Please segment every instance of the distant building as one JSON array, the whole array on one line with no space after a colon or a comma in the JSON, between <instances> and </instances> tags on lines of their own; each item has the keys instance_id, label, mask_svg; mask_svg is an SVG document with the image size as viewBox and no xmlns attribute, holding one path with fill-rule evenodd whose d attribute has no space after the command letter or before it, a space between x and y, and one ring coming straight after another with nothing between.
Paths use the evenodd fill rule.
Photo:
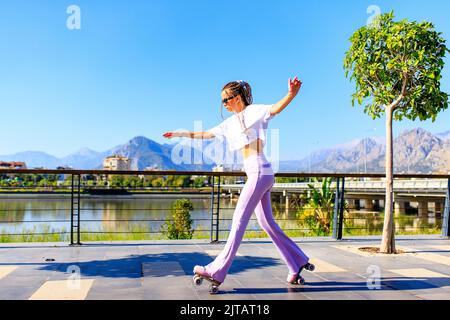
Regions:
<instances>
[{"instance_id":1,"label":"distant building","mask_svg":"<svg viewBox=\"0 0 450 320\"><path fill-rule=\"evenodd\" d=\"M8 162L0 161L0 169L25 169L27 168L25 162Z\"/></svg>"},{"instance_id":2,"label":"distant building","mask_svg":"<svg viewBox=\"0 0 450 320\"><path fill-rule=\"evenodd\" d=\"M71 170L74 168L70 166L59 166L55 169L60 170Z\"/></svg>"},{"instance_id":3,"label":"distant building","mask_svg":"<svg viewBox=\"0 0 450 320\"><path fill-rule=\"evenodd\" d=\"M215 172L224 172L224 168L225 169L223 165L221 164L218 165L214 167L213 167L212 171Z\"/></svg>"},{"instance_id":4,"label":"distant building","mask_svg":"<svg viewBox=\"0 0 450 320\"><path fill-rule=\"evenodd\" d=\"M213 167L212 171L215 172L221 172L238 171L244 171L244 168L238 165L227 165L219 164L214 167Z\"/></svg>"},{"instance_id":5,"label":"distant building","mask_svg":"<svg viewBox=\"0 0 450 320\"><path fill-rule=\"evenodd\" d=\"M143 170L146 171L160 171L160 167L159 169L158 165L155 165L147 167Z\"/></svg>"},{"instance_id":6,"label":"distant building","mask_svg":"<svg viewBox=\"0 0 450 320\"><path fill-rule=\"evenodd\" d=\"M154 164L156 165L145 167L143 171L161 171L161 170L158 166L158 165ZM146 175L139 175L138 177L141 179L145 179Z\"/></svg>"},{"instance_id":7,"label":"distant building","mask_svg":"<svg viewBox=\"0 0 450 320\"><path fill-rule=\"evenodd\" d=\"M69 175L70 174L62 174L58 175L58 182L61 183L66 180L68 179ZM72 170L73 168L74 167L66 166L59 166L55 169L60 170Z\"/></svg>"},{"instance_id":8,"label":"distant building","mask_svg":"<svg viewBox=\"0 0 450 320\"><path fill-rule=\"evenodd\" d=\"M103 169L106 170L118 171L119 170L130 170L131 166L131 161L129 158L122 156L117 155L113 155L113 156L106 157L103 161Z\"/></svg>"}]
</instances>

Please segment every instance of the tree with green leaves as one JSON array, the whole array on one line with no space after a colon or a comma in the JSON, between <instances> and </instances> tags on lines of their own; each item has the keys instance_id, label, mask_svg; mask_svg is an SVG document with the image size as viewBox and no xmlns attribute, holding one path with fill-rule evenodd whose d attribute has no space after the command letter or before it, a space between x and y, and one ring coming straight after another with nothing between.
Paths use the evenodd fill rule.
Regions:
<instances>
[{"instance_id":1,"label":"tree with green leaves","mask_svg":"<svg viewBox=\"0 0 450 320\"><path fill-rule=\"evenodd\" d=\"M433 23L427 22L394 21L394 13L390 12L379 16L372 24L359 29L351 36L351 46L344 60L344 66L347 78L351 71L350 80L354 80L356 84L356 91L352 96L352 106L356 102L360 105L364 105L364 111L374 119L386 115L386 189L384 225L380 253L395 253L395 248L393 214L393 139L392 124L393 120L401 120L405 118L412 120L418 119L435 121L437 114L448 107L448 94L441 91L440 87L441 73L444 66L444 57L448 51L441 33L435 31Z\"/></svg>"},{"instance_id":2,"label":"tree with green leaves","mask_svg":"<svg viewBox=\"0 0 450 320\"><path fill-rule=\"evenodd\" d=\"M124 185L124 179L123 175L112 175L111 178L111 186L116 187L122 188Z\"/></svg>"}]
</instances>

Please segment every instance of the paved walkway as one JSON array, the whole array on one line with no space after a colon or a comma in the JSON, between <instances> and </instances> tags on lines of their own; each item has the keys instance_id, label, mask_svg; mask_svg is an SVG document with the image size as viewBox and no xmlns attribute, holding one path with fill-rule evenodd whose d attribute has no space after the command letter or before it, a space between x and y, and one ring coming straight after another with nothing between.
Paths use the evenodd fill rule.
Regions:
<instances>
[{"instance_id":1,"label":"paved walkway","mask_svg":"<svg viewBox=\"0 0 450 320\"><path fill-rule=\"evenodd\" d=\"M227 278L221 286L219 295L209 295L208 285L194 286L192 280L192 269L195 264L205 265L220 252L225 243L211 244L206 241L152 241L97 243L87 243L80 247L69 247L66 243L48 244L0 244L0 299L149 299L153 300L166 299L258 300L273 299L277 300L328 299L450 299L450 240L434 236L415 237L397 237L397 246L407 252L401 255L372 255L358 251L359 247L380 245L380 238L353 238L338 242L325 238L304 238L294 239L316 265L316 272L303 272L307 284L300 287L285 283L287 269L272 243L266 239L243 242Z\"/></svg>"}]
</instances>

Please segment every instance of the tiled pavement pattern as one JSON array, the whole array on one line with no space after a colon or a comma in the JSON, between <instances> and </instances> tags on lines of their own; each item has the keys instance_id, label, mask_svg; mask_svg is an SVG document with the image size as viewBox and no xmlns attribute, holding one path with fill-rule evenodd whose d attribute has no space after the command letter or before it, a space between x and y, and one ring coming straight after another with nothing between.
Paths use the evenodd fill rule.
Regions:
<instances>
[{"instance_id":1,"label":"tiled pavement pattern","mask_svg":"<svg viewBox=\"0 0 450 320\"><path fill-rule=\"evenodd\" d=\"M400 255L374 255L359 251L358 247L379 246L380 238L352 238L337 242L327 238L302 238L294 239L317 266L314 272L303 271L307 284L301 287L285 283L287 269L273 244L267 239L244 241L225 281L221 286L218 295L210 295L208 283L204 282L202 286L194 286L192 280L192 269L195 264L206 265L220 250L225 243L211 244L206 241L148 241L132 242L88 243L78 247L69 247L66 243L50 244L0 244L0 299L165 299L233 299L245 300L284 299L337 299L450 299L450 240L433 236L397 237L397 247L407 252ZM378 272L381 278L374 278Z\"/></svg>"}]
</instances>

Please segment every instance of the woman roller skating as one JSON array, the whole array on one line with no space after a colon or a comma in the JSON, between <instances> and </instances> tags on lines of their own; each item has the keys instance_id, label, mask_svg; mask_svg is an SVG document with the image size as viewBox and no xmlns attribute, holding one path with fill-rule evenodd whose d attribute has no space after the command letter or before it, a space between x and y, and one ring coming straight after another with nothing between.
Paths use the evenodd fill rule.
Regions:
<instances>
[{"instance_id":1,"label":"woman roller skating","mask_svg":"<svg viewBox=\"0 0 450 320\"><path fill-rule=\"evenodd\" d=\"M253 100L250 85L242 80L230 82L224 86L221 93L222 102L226 109L234 114L215 127L205 132L166 132L163 136L167 138L180 137L187 137L201 139L221 138L226 140L231 151L241 150L244 161L244 169L247 176L247 180L242 190L234 212L231 229L225 246L221 253L208 266L194 266L194 280L197 285L205 279L212 283L210 293L216 293L219 285L223 282L226 276L239 247L251 215L255 212L258 222L263 230L268 233L288 268L289 272L287 282L293 284L304 284L304 279L300 274L303 269L313 270L314 266L308 263L309 258L302 251L281 229L275 221L272 212L270 192L275 180L274 175L270 162L266 158L263 151L266 140L266 132L269 120L286 108L298 93L303 83L296 78L288 80L288 94L278 102L272 105L253 104Z\"/></svg>"}]
</instances>

